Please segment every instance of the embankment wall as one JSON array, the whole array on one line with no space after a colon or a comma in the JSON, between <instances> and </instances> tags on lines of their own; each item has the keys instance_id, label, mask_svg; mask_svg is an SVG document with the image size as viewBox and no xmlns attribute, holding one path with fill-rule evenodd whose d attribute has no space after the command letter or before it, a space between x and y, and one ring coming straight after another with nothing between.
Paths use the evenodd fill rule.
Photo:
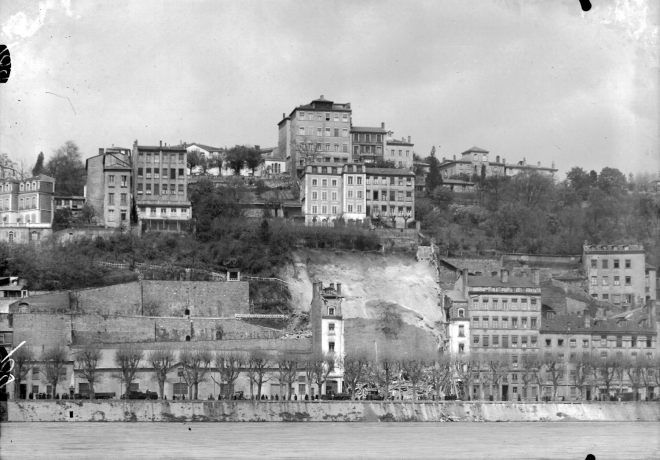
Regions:
<instances>
[{"instance_id":1,"label":"embankment wall","mask_svg":"<svg viewBox=\"0 0 660 460\"><path fill-rule=\"evenodd\" d=\"M289 401L273 402L243 401L197 401L193 402L177 401L71 401L29 400L7 402L5 420L12 422L83 422L96 421L119 422L167 422L253 422L257 421L348 422L387 422L420 421L433 422L456 421L477 422L486 421L499 422L571 421L660 421L660 405L656 403L546 403L416 402L366 402L362 401L322 402Z\"/></svg>"}]
</instances>

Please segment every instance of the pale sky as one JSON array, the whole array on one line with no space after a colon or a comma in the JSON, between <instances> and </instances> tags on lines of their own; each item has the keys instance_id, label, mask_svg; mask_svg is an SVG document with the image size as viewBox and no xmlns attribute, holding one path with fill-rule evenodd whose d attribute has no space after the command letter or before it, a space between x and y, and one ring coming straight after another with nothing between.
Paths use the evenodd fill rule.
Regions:
<instances>
[{"instance_id":1,"label":"pale sky","mask_svg":"<svg viewBox=\"0 0 660 460\"><path fill-rule=\"evenodd\" d=\"M438 158L454 156L476 145L510 161L556 163L562 180L573 165L599 171L607 165L628 172L660 171L659 27L660 11L657 0L592 0L593 8L585 14L576 0L310 1L105 1L49 0L40 2L12 0L0 3L0 42L8 45L13 59L10 81L0 87L0 152L32 165L41 150L47 155L68 140L75 140L86 158L111 145L130 147L136 138L140 144L196 142L217 146L254 143L264 147L277 145L277 123L297 106L319 97L352 104L354 125L379 126L383 121L396 137L412 136L417 154L425 157L435 144Z\"/></svg>"}]
</instances>

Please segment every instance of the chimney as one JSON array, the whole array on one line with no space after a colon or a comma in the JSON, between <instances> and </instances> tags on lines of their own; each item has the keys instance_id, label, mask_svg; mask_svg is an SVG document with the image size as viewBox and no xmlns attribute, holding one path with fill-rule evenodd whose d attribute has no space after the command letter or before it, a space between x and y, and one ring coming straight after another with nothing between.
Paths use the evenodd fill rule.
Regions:
<instances>
[{"instance_id":1,"label":"chimney","mask_svg":"<svg viewBox=\"0 0 660 460\"><path fill-rule=\"evenodd\" d=\"M588 310L585 310L583 314L584 316L584 327L586 328L590 328L590 318Z\"/></svg>"},{"instance_id":2,"label":"chimney","mask_svg":"<svg viewBox=\"0 0 660 460\"><path fill-rule=\"evenodd\" d=\"M286 114L284 112L283 115L283 119L286 118Z\"/></svg>"},{"instance_id":3,"label":"chimney","mask_svg":"<svg viewBox=\"0 0 660 460\"><path fill-rule=\"evenodd\" d=\"M329 287L332 291L333 289L334 291L335 287L334 283L330 283Z\"/></svg>"},{"instance_id":4,"label":"chimney","mask_svg":"<svg viewBox=\"0 0 660 460\"><path fill-rule=\"evenodd\" d=\"M522 161L523 165L526 165L526 158L523 158L523 163Z\"/></svg>"},{"instance_id":5,"label":"chimney","mask_svg":"<svg viewBox=\"0 0 660 460\"><path fill-rule=\"evenodd\" d=\"M463 281L464 292L467 292L468 282L468 269L462 269L461 272L462 281Z\"/></svg>"},{"instance_id":6,"label":"chimney","mask_svg":"<svg viewBox=\"0 0 660 460\"><path fill-rule=\"evenodd\" d=\"M446 160L445 156L444 158L443 156L442 162L444 163Z\"/></svg>"},{"instance_id":7,"label":"chimney","mask_svg":"<svg viewBox=\"0 0 660 460\"><path fill-rule=\"evenodd\" d=\"M537 163L538 167L540 167L541 166L541 162L540 161Z\"/></svg>"},{"instance_id":8,"label":"chimney","mask_svg":"<svg viewBox=\"0 0 660 460\"><path fill-rule=\"evenodd\" d=\"M381 129L383 129L384 131L385 127L385 123L383 122L381 122Z\"/></svg>"},{"instance_id":9,"label":"chimney","mask_svg":"<svg viewBox=\"0 0 660 460\"><path fill-rule=\"evenodd\" d=\"M496 163L500 163L500 159L499 155L497 156L496 157Z\"/></svg>"},{"instance_id":10,"label":"chimney","mask_svg":"<svg viewBox=\"0 0 660 460\"><path fill-rule=\"evenodd\" d=\"M502 283L508 283L509 281L509 273L508 269L502 269L501 271L501 275L500 279Z\"/></svg>"},{"instance_id":11,"label":"chimney","mask_svg":"<svg viewBox=\"0 0 660 460\"><path fill-rule=\"evenodd\" d=\"M551 164L552 169L555 169L555 163L553 160Z\"/></svg>"},{"instance_id":12,"label":"chimney","mask_svg":"<svg viewBox=\"0 0 660 460\"><path fill-rule=\"evenodd\" d=\"M408 143L411 143L411 136L408 136Z\"/></svg>"},{"instance_id":13,"label":"chimney","mask_svg":"<svg viewBox=\"0 0 660 460\"><path fill-rule=\"evenodd\" d=\"M160 147L162 147L163 143L162 144L162 139L160 142Z\"/></svg>"},{"instance_id":14,"label":"chimney","mask_svg":"<svg viewBox=\"0 0 660 460\"><path fill-rule=\"evenodd\" d=\"M99 148L99 155L103 155L104 153L104 148Z\"/></svg>"},{"instance_id":15,"label":"chimney","mask_svg":"<svg viewBox=\"0 0 660 460\"><path fill-rule=\"evenodd\" d=\"M506 161L504 157L502 159L502 163L505 164L506 164Z\"/></svg>"},{"instance_id":16,"label":"chimney","mask_svg":"<svg viewBox=\"0 0 660 460\"><path fill-rule=\"evenodd\" d=\"M456 155L453 155L453 159L455 162L456 158Z\"/></svg>"},{"instance_id":17,"label":"chimney","mask_svg":"<svg viewBox=\"0 0 660 460\"><path fill-rule=\"evenodd\" d=\"M338 295L341 295L341 287L342 287L341 283L337 283L336 286L336 291Z\"/></svg>"},{"instance_id":18,"label":"chimney","mask_svg":"<svg viewBox=\"0 0 660 460\"><path fill-rule=\"evenodd\" d=\"M532 281L535 286L539 286L540 284L540 272L538 268L533 268L531 271L532 277Z\"/></svg>"}]
</instances>

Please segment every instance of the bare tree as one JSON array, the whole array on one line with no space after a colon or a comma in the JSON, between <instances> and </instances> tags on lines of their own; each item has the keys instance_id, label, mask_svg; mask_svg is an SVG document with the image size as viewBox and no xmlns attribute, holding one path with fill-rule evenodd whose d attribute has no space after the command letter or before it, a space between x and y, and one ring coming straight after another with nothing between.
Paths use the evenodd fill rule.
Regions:
<instances>
[{"instance_id":1,"label":"bare tree","mask_svg":"<svg viewBox=\"0 0 660 460\"><path fill-rule=\"evenodd\" d=\"M173 366L175 358L174 352L170 349L165 347L160 347L149 352L146 359L154 370L154 377L159 386L160 394L160 399L165 399L165 383L167 379L167 375L171 367Z\"/></svg>"},{"instance_id":2,"label":"bare tree","mask_svg":"<svg viewBox=\"0 0 660 460\"><path fill-rule=\"evenodd\" d=\"M542 358L541 362L545 370L544 374L547 379L551 381L553 388L553 400L556 400L559 383L563 378L565 374L565 364L563 358L559 357L559 355L555 353L546 353Z\"/></svg>"},{"instance_id":3,"label":"bare tree","mask_svg":"<svg viewBox=\"0 0 660 460\"><path fill-rule=\"evenodd\" d=\"M592 374L592 370L594 366L593 360L590 355L579 355L579 354L571 358L570 362L573 368L571 371L571 380L573 384L577 389L579 394L579 400L583 399L583 389L588 386L590 377Z\"/></svg>"},{"instance_id":4,"label":"bare tree","mask_svg":"<svg viewBox=\"0 0 660 460\"><path fill-rule=\"evenodd\" d=\"M608 399L610 396L610 390L617 374L616 370L621 366L620 360L610 356L600 360L593 366L592 372L597 385L601 382L605 387L606 392Z\"/></svg>"},{"instance_id":5,"label":"bare tree","mask_svg":"<svg viewBox=\"0 0 660 460\"><path fill-rule=\"evenodd\" d=\"M220 375L220 381L216 381L212 374L211 377L215 383L221 386L223 384L227 385L229 393L233 393L233 387L241 372L246 365L247 361L245 354L243 352L235 351L229 352L219 352L215 354L215 365Z\"/></svg>"},{"instance_id":6,"label":"bare tree","mask_svg":"<svg viewBox=\"0 0 660 460\"><path fill-rule=\"evenodd\" d=\"M629 358L624 360L623 367L625 371L633 391L633 396L634 400L638 400L638 392L642 382L642 380L646 365L643 358Z\"/></svg>"},{"instance_id":7,"label":"bare tree","mask_svg":"<svg viewBox=\"0 0 660 460\"><path fill-rule=\"evenodd\" d=\"M199 383L206 381L206 377L210 370L214 357L212 352L206 348L195 348L189 347L183 349L179 355L179 359L183 367L183 377L189 388L189 398L197 400L199 396Z\"/></svg>"},{"instance_id":8,"label":"bare tree","mask_svg":"<svg viewBox=\"0 0 660 460\"><path fill-rule=\"evenodd\" d=\"M144 357L144 351L132 344L125 344L127 345L122 345L117 348L114 355L114 362L120 371L112 376L125 386L125 392L126 398L130 398L130 385L135 380L140 364Z\"/></svg>"},{"instance_id":9,"label":"bare tree","mask_svg":"<svg viewBox=\"0 0 660 460\"><path fill-rule=\"evenodd\" d=\"M383 394L385 399L389 399L389 389L392 379L396 373L398 357L397 352L390 347L384 347L379 353L372 372L374 378L381 387L383 387Z\"/></svg>"},{"instance_id":10,"label":"bare tree","mask_svg":"<svg viewBox=\"0 0 660 460\"><path fill-rule=\"evenodd\" d=\"M426 360L427 358L424 353L418 353L412 352L405 356L401 357L398 363L399 369L412 386L412 399L414 402L417 398L417 386L424 376L427 364Z\"/></svg>"},{"instance_id":11,"label":"bare tree","mask_svg":"<svg viewBox=\"0 0 660 460\"><path fill-rule=\"evenodd\" d=\"M441 394L449 385L452 375L451 357L447 354L437 354L436 356L429 359L427 370L427 380L432 386L435 391L435 396L437 400L441 400Z\"/></svg>"},{"instance_id":12,"label":"bare tree","mask_svg":"<svg viewBox=\"0 0 660 460\"><path fill-rule=\"evenodd\" d=\"M328 379L329 374L334 370L335 362L334 354L325 353L327 354L318 353L314 353L305 364L312 367L311 372L313 376L313 381L317 384L319 397L322 393L322 386Z\"/></svg>"},{"instance_id":13,"label":"bare tree","mask_svg":"<svg viewBox=\"0 0 660 460\"><path fill-rule=\"evenodd\" d=\"M480 368L480 359L478 354L467 354L454 355L453 360L453 371L456 375L463 383L464 391L468 393L462 396L470 397L474 378L474 372Z\"/></svg>"},{"instance_id":14,"label":"bare tree","mask_svg":"<svg viewBox=\"0 0 660 460\"><path fill-rule=\"evenodd\" d=\"M55 398L57 385L66 373L67 353L64 347L60 346L55 347L45 351L42 356L41 361L44 361L45 367L45 371L44 375L47 383L51 384L52 397Z\"/></svg>"},{"instance_id":15,"label":"bare tree","mask_svg":"<svg viewBox=\"0 0 660 460\"><path fill-rule=\"evenodd\" d=\"M640 357L639 360L641 361L640 366L641 366L642 374L641 379L645 389L645 395L648 401L650 400L649 395L649 388L653 387L654 379L654 360L650 358L644 357Z\"/></svg>"},{"instance_id":16,"label":"bare tree","mask_svg":"<svg viewBox=\"0 0 660 460\"><path fill-rule=\"evenodd\" d=\"M323 146L321 142L316 142L316 138L312 136L298 136L296 140L292 141L292 152L294 153L298 163L296 165L292 165L294 171L299 166L302 159L304 164L312 163L320 160L323 154Z\"/></svg>"},{"instance_id":17,"label":"bare tree","mask_svg":"<svg viewBox=\"0 0 660 460\"><path fill-rule=\"evenodd\" d=\"M253 382L257 387L257 399L260 399L262 394L262 385L270 380L270 376L268 375L269 369L272 365L269 355L263 351L259 350L254 350L250 352L248 362L249 376L251 380L251 387Z\"/></svg>"},{"instance_id":18,"label":"bare tree","mask_svg":"<svg viewBox=\"0 0 660 460\"><path fill-rule=\"evenodd\" d=\"M280 385L280 396L282 399L289 398L290 400L290 391L297 374L298 366L298 359L288 352L282 352L277 356L278 374L278 381Z\"/></svg>"},{"instance_id":19,"label":"bare tree","mask_svg":"<svg viewBox=\"0 0 660 460\"><path fill-rule=\"evenodd\" d=\"M363 350L356 350L358 351L346 353L345 357L342 359L342 363L344 382L347 383L350 389L351 399L354 400L357 386L364 378L367 372L369 364L369 355Z\"/></svg>"},{"instance_id":20,"label":"bare tree","mask_svg":"<svg viewBox=\"0 0 660 460\"><path fill-rule=\"evenodd\" d=\"M501 398L500 392L501 384L505 376L507 375L511 368L511 362L509 354L498 353L489 353L487 357L484 357L484 361L486 365L486 369L485 378L495 390L495 400L500 400Z\"/></svg>"},{"instance_id":21,"label":"bare tree","mask_svg":"<svg viewBox=\"0 0 660 460\"><path fill-rule=\"evenodd\" d=\"M100 381L101 375L97 369L102 358L102 352L95 344L88 344L74 353L75 363L75 373L88 381L89 387L89 395L90 399L95 399L95 384Z\"/></svg>"},{"instance_id":22,"label":"bare tree","mask_svg":"<svg viewBox=\"0 0 660 460\"><path fill-rule=\"evenodd\" d=\"M15 399L20 399L20 382L25 379L32 368L34 364L35 358L34 354L31 348L26 346L23 346L16 350L11 357L14 362L14 367L12 371L12 374L14 378L14 395Z\"/></svg>"}]
</instances>

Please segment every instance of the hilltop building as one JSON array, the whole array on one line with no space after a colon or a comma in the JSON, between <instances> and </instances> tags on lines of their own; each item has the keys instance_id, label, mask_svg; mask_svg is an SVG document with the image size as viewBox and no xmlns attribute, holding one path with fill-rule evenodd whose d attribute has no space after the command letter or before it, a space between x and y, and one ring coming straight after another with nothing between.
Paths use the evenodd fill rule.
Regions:
<instances>
[{"instance_id":1,"label":"hilltop building","mask_svg":"<svg viewBox=\"0 0 660 460\"><path fill-rule=\"evenodd\" d=\"M589 281L588 288L589 293L596 299L602 300L627 309L642 305L648 300L656 300L656 285L657 269L646 263L644 248L640 245L594 245L583 245L582 266L583 270Z\"/></svg>"},{"instance_id":2,"label":"hilltop building","mask_svg":"<svg viewBox=\"0 0 660 460\"><path fill-rule=\"evenodd\" d=\"M112 228L129 228L132 205L132 158L130 149L118 147L106 148L99 148L99 154L86 160L87 184L85 188L86 200L94 210L96 221L105 227Z\"/></svg>"},{"instance_id":3,"label":"hilltop building","mask_svg":"<svg viewBox=\"0 0 660 460\"><path fill-rule=\"evenodd\" d=\"M53 178L45 175L38 175L22 180L12 177L6 177L0 181L0 241L11 242L22 242L37 241L52 234L52 225L55 211L54 198L55 182Z\"/></svg>"},{"instance_id":4,"label":"hilltop building","mask_svg":"<svg viewBox=\"0 0 660 460\"><path fill-rule=\"evenodd\" d=\"M170 231L180 231L185 230L189 227L192 216L191 204L187 195L188 176L187 171L187 149L181 146L168 146L161 141L159 146L152 146L138 145L137 140L133 144L133 174L135 178L133 191L139 220L143 222L147 230Z\"/></svg>"},{"instance_id":5,"label":"hilltop building","mask_svg":"<svg viewBox=\"0 0 660 460\"><path fill-rule=\"evenodd\" d=\"M389 161L393 161L398 168L404 168L412 170L414 161L414 153L413 149L414 145L411 140L411 135L406 138L396 139L393 138L393 132L389 130L386 142L386 153L383 160Z\"/></svg>"},{"instance_id":6,"label":"hilltop building","mask_svg":"<svg viewBox=\"0 0 660 460\"><path fill-rule=\"evenodd\" d=\"M366 127L351 127L350 129L352 144L352 161L356 163L363 163L367 164L376 162L384 158L383 154L385 150L385 142L387 134L384 123L382 123L380 128Z\"/></svg>"},{"instance_id":7,"label":"hilltop building","mask_svg":"<svg viewBox=\"0 0 660 460\"><path fill-rule=\"evenodd\" d=\"M68 209L73 217L79 217L83 207L85 203L85 196L55 196L55 210Z\"/></svg>"},{"instance_id":8,"label":"hilltop building","mask_svg":"<svg viewBox=\"0 0 660 460\"><path fill-rule=\"evenodd\" d=\"M443 158L439 166L443 179L449 178L463 174L470 176L474 174L481 175L482 167L485 167L485 172L486 176L513 176L524 171L534 171L546 175L552 176L558 171L553 162L551 167L543 167L539 161L536 165L527 164L526 158L515 164L508 164L505 158L500 159L499 155L495 157L495 161L491 161L489 155L489 151L483 149L475 146L465 151L461 154L461 159L457 160L455 154L452 160Z\"/></svg>"},{"instance_id":9,"label":"hilltop building","mask_svg":"<svg viewBox=\"0 0 660 460\"><path fill-rule=\"evenodd\" d=\"M288 160L291 173L293 178L297 179L299 174L307 163L321 161L325 162L346 163L350 160L351 150L349 133L351 126L351 116L352 112L350 103L338 103L326 100L322 94L320 98L296 107L289 115L283 114L282 120L278 124L278 146L280 154Z\"/></svg>"},{"instance_id":10,"label":"hilltop building","mask_svg":"<svg viewBox=\"0 0 660 460\"><path fill-rule=\"evenodd\" d=\"M415 176L413 172L406 169L372 168L366 167L366 213L371 217L372 221L380 222L384 221L395 228L406 228L408 223L413 222L415 217L414 211L415 189Z\"/></svg>"}]
</instances>

